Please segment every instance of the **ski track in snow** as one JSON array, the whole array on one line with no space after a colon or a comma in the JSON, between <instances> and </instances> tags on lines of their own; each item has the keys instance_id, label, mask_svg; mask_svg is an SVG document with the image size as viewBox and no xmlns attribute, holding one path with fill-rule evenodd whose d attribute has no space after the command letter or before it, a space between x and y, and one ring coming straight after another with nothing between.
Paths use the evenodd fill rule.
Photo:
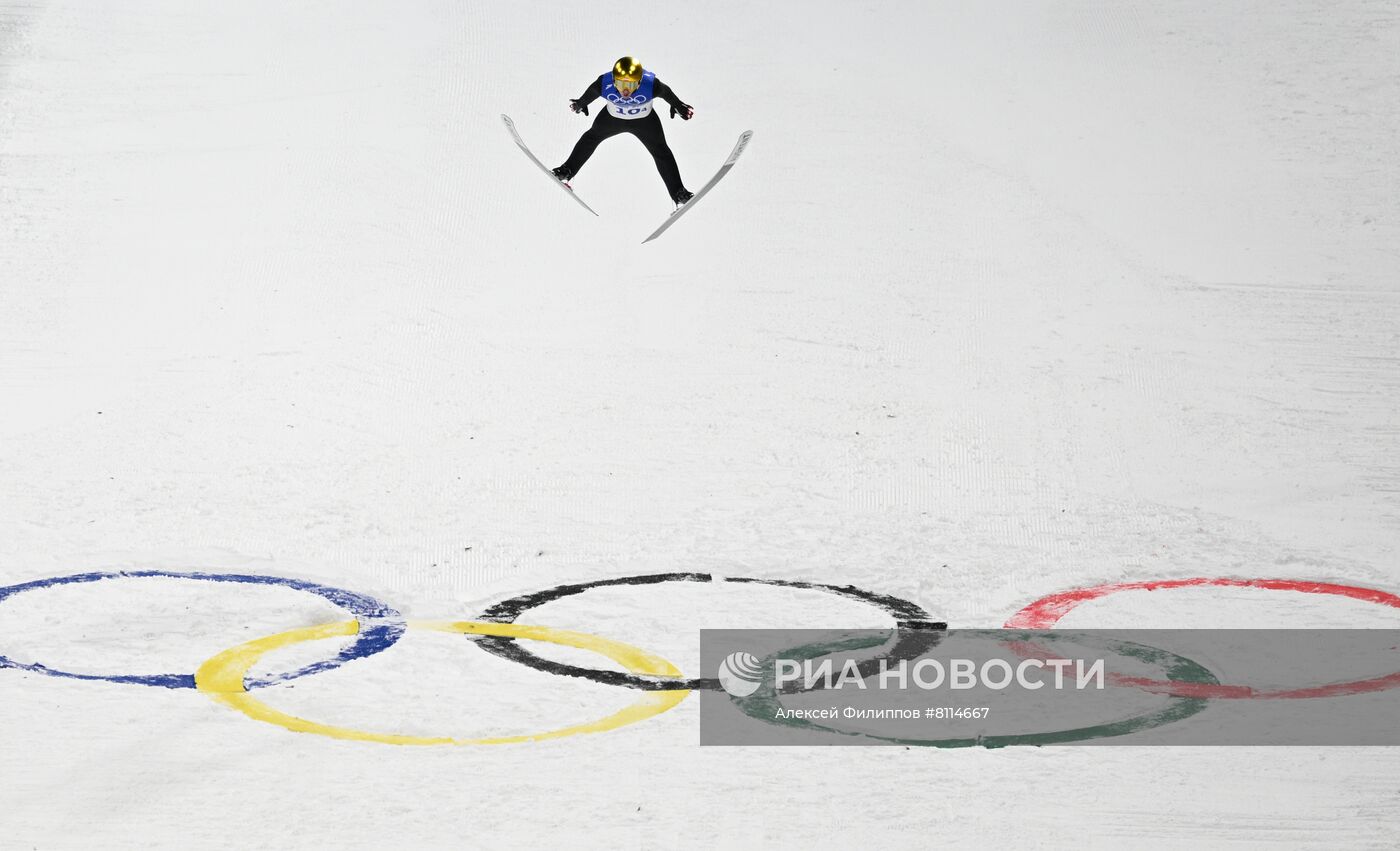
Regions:
<instances>
[{"instance_id":1,"label":"ski track in snow","mask_svg":"<svg viewBox=\"0 0 1400 851\"><path fill-rule=\"evenodd\" d=\"M419 4L34 0L0 6L0 585L93 570L146 569L279 574L372 594L411 618L470 618L495 601L566 583L677 570L855 585L913 600L955 626L994 626L1034 598L1077 586L1191 576L1282 576L1400 590L1400 63L1400 15L1392 2L881 4L703 4L628 23L543 1L483 9L435 0ZM696 702L611 733L493 749L395 748L298 735L250 720L190 691L70 681L0 669L0 848L456 847L480 845L847 848L857 843L1041 847L1393 847L1400 843L1400 753L1383 748L699 749ZM281 705L350 724L467 736L582 719L631 698L424 640L281 690ZM0 602L0 636L22 634L25 659L123 664L141 648L101 637L130 622L179 648L152 646L151 671L325 614L286 591L273 609L242 610L256 595L152 592L143 618L136 586ZM713 173L743 128L756 140L704 204L653 245L636 245L672 206L643 149L626 138L605 143L573 183L601 216L591 219L534 175L499 124L508 111L545 164L561 161L586 123L565 105L620 52L634 52L697 108L695 121L662 121L691 188ZM699 627L816 626L875 616L807 592L652 588L542 606L539 623L615 637L691 666ZM1079 627L1171 617L1176 626L1331 625L1343 610L1312 598L1122 596L1076 613Z\"/></svg>"}]
</instances>

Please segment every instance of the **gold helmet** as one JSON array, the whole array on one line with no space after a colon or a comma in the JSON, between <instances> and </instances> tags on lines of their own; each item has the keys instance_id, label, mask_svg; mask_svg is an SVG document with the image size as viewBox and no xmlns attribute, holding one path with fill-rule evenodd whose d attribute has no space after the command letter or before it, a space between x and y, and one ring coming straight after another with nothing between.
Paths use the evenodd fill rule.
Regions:
<instances>
[{"instance_id":1,"label":"gold helmet","mask_svg":"<svg viewBox=\"0 0 1400 851\"><path fill-rule=\"evenodd\" d=\"M644 70L640 62L631 56L624 56L615 62L613 70L614 85L623 96L629 96L637 89L640 84Z\"/></svg>"}]
</instances>

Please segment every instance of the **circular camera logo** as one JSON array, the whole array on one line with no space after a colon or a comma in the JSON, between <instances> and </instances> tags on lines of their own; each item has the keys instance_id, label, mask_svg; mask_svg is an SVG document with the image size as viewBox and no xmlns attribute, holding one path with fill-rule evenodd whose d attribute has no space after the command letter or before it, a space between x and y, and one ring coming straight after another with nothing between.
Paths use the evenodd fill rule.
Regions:
<instances>
[{"instance_id":1,"label":"circular camera logo","mask_svg":"<svg viewBox=\"0 0 1400 851\"><path fill-rule=\"evenodd\" d=\"M759 660L753 654L737 651L724 658L719 667L718 678L725 691L736 697L747 697L754 693L761 683L762 677Z\"/></svg>"}]
</instances>

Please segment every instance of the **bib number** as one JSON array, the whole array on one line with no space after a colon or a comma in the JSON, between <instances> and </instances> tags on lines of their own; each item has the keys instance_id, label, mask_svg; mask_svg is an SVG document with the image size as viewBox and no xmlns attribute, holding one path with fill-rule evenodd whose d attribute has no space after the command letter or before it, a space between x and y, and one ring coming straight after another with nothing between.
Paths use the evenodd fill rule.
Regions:
<instances>
[{"instance_id":1,"label":"bib number","mask_svg":"<svg viewBox=\"0 0 1400 851\"><path fill-rule=\"evenodd\" d=\"M629 119L634 119L644 117L650 113L653 105L649 102L639 106L626 106L619 104L610 104L612 110L612 114L620 118Z\"/></svg>"}]
</instances>

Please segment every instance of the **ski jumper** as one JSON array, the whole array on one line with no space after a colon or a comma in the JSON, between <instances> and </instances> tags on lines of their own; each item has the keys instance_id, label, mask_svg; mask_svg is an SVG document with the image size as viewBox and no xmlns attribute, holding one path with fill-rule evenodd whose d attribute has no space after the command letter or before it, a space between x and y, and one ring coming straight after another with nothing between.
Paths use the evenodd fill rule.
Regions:
<instances>
[{"instance_id":1,"label":"ski jumper","mask_svg":"<svg viewBox=\"0 0 1400 851\"><path fill-rule=\"evenodd\" d=\"M660 98L678 109L686 106L667 85L656 78L653 72L645 71L637 89L630 97L623 96L616 88L610 71L592 82L578 100L585 105L600 97L607 101L606 108L600 111L590 128L579 139L568 159L560 168L572 176L577 174L603 140L622 133L630 133L638 138L650 153L672 199L686 191L674 155L668 146L659 116L653 109L654 100Z\"/></svg>"}]
</instances>

